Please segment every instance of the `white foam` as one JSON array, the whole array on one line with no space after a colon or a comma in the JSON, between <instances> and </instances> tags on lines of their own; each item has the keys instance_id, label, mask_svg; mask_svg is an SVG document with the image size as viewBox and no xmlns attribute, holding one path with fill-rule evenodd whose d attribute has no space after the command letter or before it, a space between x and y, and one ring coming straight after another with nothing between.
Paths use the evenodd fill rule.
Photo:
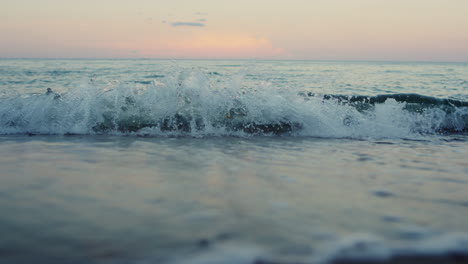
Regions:
<instances>
[{"instance_id":1,"label":"white foam","mask_svg":"<svg viewBox=\"0 0 468 264\"><path fill-rule=\"evenodd\" d=\"M468 256L468 233L438 233L426 231L426 235L420 237L417 241L413 240L407 241L402 240L392 241L377 237L371 234L356 234L344 237L329 245L325 250L313 257L312 263L329 263L338 260L365 261L383 261L400 257L414 258L421 257L440 257L449 255L455 253L459 255L463 255Z\"/></svg>"},{"instance_id":2,"label":"white foam","mask_svg":"<svg viewBox=\"0 0 468 264\"><path fill-rule=\"evenodd\" d=\"M278 263L289 263L322 264L333 263L337 261L363 262L368 261L388 261L392 259L403 258L408 259L425 257L428 258L447 257L453 254L461 256L468 256L468 234L464 233L447 233L431 236L418 242L404 243L400 241L392 241L367 233L358 233L338 238L333 238L331 243L328 239L319 244L313 244L313 252L305 252L287 255L267 249L258 245L246 242L231 242L211 243L205 247L183 253L173 257L170 261L163 263L176 264L204 264L225 263L229 264ZM154 263L153 259L149 258L141 263Z\"/></svg>"},{"instance_id":3,"label":"white foam","mask_svg":"<svg viewBox=\"0 0 468 264\"><path fill-rule=\"evenodd\" d=\"M90 81L83 81L59 98L46 94L22 95L0 99L0 134L24 133L45 134L94 134L98 133L147 135L192 136L222 136L226 135L243 136L248 135L241 129L233 129L237 123L274 124L288 123L296 128L289 134L301 136L370 138L412 138L434 133L444 125L459 131L465 128L468 117L467 107L457 109L451 114L436 108L415 112L405 110L406 104L390 99L383 103L364 111L359 111L353 106L342 104L334 100L323 100L318 97L305 98L298 95L297 90L286 87L273 87L271 83L260 81L247 87L240 75L214 77L202 70L192 69L181 69L160 80L145 86L112 82L102 87ZM177 115L187 117L191 128L179 130L161 129L161 120L173 118Z\"/></svg>"}]
</instances>

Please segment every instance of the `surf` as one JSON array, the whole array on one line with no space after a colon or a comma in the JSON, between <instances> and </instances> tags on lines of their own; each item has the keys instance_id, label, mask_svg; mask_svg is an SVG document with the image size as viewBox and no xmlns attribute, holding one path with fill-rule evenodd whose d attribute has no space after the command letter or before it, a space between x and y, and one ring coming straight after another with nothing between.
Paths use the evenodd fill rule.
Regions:
<instances>
[{"instance_id":1,"label":"surf","mask_svg":"<svg viewBox=\"0 0 468 264\"><path fill-rule=\"evenodd\" d=\"M379 138L402 138L423 135L467 133L468 129L468 102L445 98L439 98L417 94L381 94L372 96L331 94L321 94L308 91L300 92L282 87L277 87L266 81L257 82L254 86L248 86L243 81L243 76L233 75L228 78L197 69L180 69L167 76L159 77L144 84L116 82L105 86L99 85L90 80L83 81L65 93L60 94L50 89L41 94L25 94L0 98L0 134L98 134L156 136L273 136L279 135L328 137L335 138L345 137L356 138L370 137Z\"/></svg>"}]
</instances>

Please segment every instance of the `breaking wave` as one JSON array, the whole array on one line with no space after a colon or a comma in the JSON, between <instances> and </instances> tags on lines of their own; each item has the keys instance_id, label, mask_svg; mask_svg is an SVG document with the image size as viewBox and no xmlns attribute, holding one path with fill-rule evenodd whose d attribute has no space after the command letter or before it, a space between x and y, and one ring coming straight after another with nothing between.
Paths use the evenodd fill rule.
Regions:
<instances>
[{"instance_id":1,"label":"breaking wave","mask_svg":"<svg viewBox=\"0 0 468 264\"><path fill-rule=\"evenodd\" d=\"M468 131L468 102L426 96L415 94L399 94L370 96L353 96L318 94L280 87L275 87L269 82L260 82L249 86L244 84L242 76L234 75L223 79L209 72L191 69L176 71L167 76L159 76L155 79L142 85L115 82L106 86L99 85L90 80L82 82L62 95L50 90L40 94L27 94L0 98L0 134L117 134L151 136L223 136L278 135L362 138L366 137L383 138L404 138L422 135L464 133Z\"/></svg>"}]
</instances>

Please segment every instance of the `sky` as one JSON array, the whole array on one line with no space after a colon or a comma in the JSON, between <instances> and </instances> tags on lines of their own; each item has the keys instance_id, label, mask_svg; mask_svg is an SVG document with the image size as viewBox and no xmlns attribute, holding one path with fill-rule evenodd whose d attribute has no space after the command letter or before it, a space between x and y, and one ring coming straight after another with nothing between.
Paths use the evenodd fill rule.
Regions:
<instances>
[{"instance_id":1,"label":"sky","mask_svg":"<svg viewBox=\"0 0 468 264\"><path fill-rule=\"evenodd\" d=\"M172 59L288 59L311 60L370 60L393 61L455 61L468 62L468 0L0 0L0 58L149 58Z\"/></svg>"}]
</instances>

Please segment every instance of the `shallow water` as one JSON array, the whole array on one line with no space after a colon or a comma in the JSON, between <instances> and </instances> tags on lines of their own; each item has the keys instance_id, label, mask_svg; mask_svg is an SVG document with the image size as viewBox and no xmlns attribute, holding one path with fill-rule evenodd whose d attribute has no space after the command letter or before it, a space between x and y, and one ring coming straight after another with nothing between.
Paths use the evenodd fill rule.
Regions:
<instances>
[{"instance_id":1,"label":"shallow water","mask_svg":"<svg viewBox=\"0 0 468 264\"><path fill-rule=\"evenodd\" d=\"M407 112L406 103L389 100L364 113L337 101L325 102L317 98L306 99L296 94L305 90L324 94L386 94L373 86L384 87L388 93L417 93L440 98L467 99L467 70L466 64L319 63L292 62L182 61L183 69L174 69L170 61L110 61L2 60L0 64L1 87L0 116L0 263L263 263L328 263L338 260L386 260L396 256L468 256L468 136L465 131L439 133L434 124L448 117L437 109L426 112ZM208 124L214 122L210 111L225 103L240 101L248 110L247 118L274 122L287 119L302 123L302 130L276 135L269 133L249 133L205 125L202 129L166 131L145 127L142 131L128 132L115 130L97 131L92 129L103 108L102 102L89 95L106 89L111 90L114 110L126 106L120 99L132 94L140 107L151 110L151 119L163 116L157 109L169 109L174 102L169 92L175 90L187 98ZM61 93L60 101L44 94L45 87ZM150 76L151 83L134 83L138 76ZM462 126L466 108L457 107ZM162 101L151 100L161 92L168 92ZM78 80L94 73L94 82ZM46 76L39 81L30 81L39 74ZM169 86L178 77L182 85ZM115 110L119 119L127 110ZM351 116L357 123L342 122ZM46 79L54 85L43 84ZM212 90L225 91L220 95Z\"/></svg>"},{"instance_id":2,"label":"shallow water","mask_svg":"<svg viewBox=\"0 0 468 264\"><path fill-rule=\"evenodd\" d=\"M204 259L229 263L250 263L259 258L280 261L299 261L310 262L335 255L337 249L347 240L371 243L371 252L364 252L365 256L392 254L412 248L425 252L446 247L466 246L466 236L461 241L455 236L468 231L468 177L466 137L446 141L442 138L436 141L366 140L280 137L226 138L143 138L96 136L41 137L10 136L1 138L0 166L2 170L0 193L2 261L22 263L39 260L50 263L122 263L149 261L153 263L205 263Z\"/></svg>"}]
</instances>

